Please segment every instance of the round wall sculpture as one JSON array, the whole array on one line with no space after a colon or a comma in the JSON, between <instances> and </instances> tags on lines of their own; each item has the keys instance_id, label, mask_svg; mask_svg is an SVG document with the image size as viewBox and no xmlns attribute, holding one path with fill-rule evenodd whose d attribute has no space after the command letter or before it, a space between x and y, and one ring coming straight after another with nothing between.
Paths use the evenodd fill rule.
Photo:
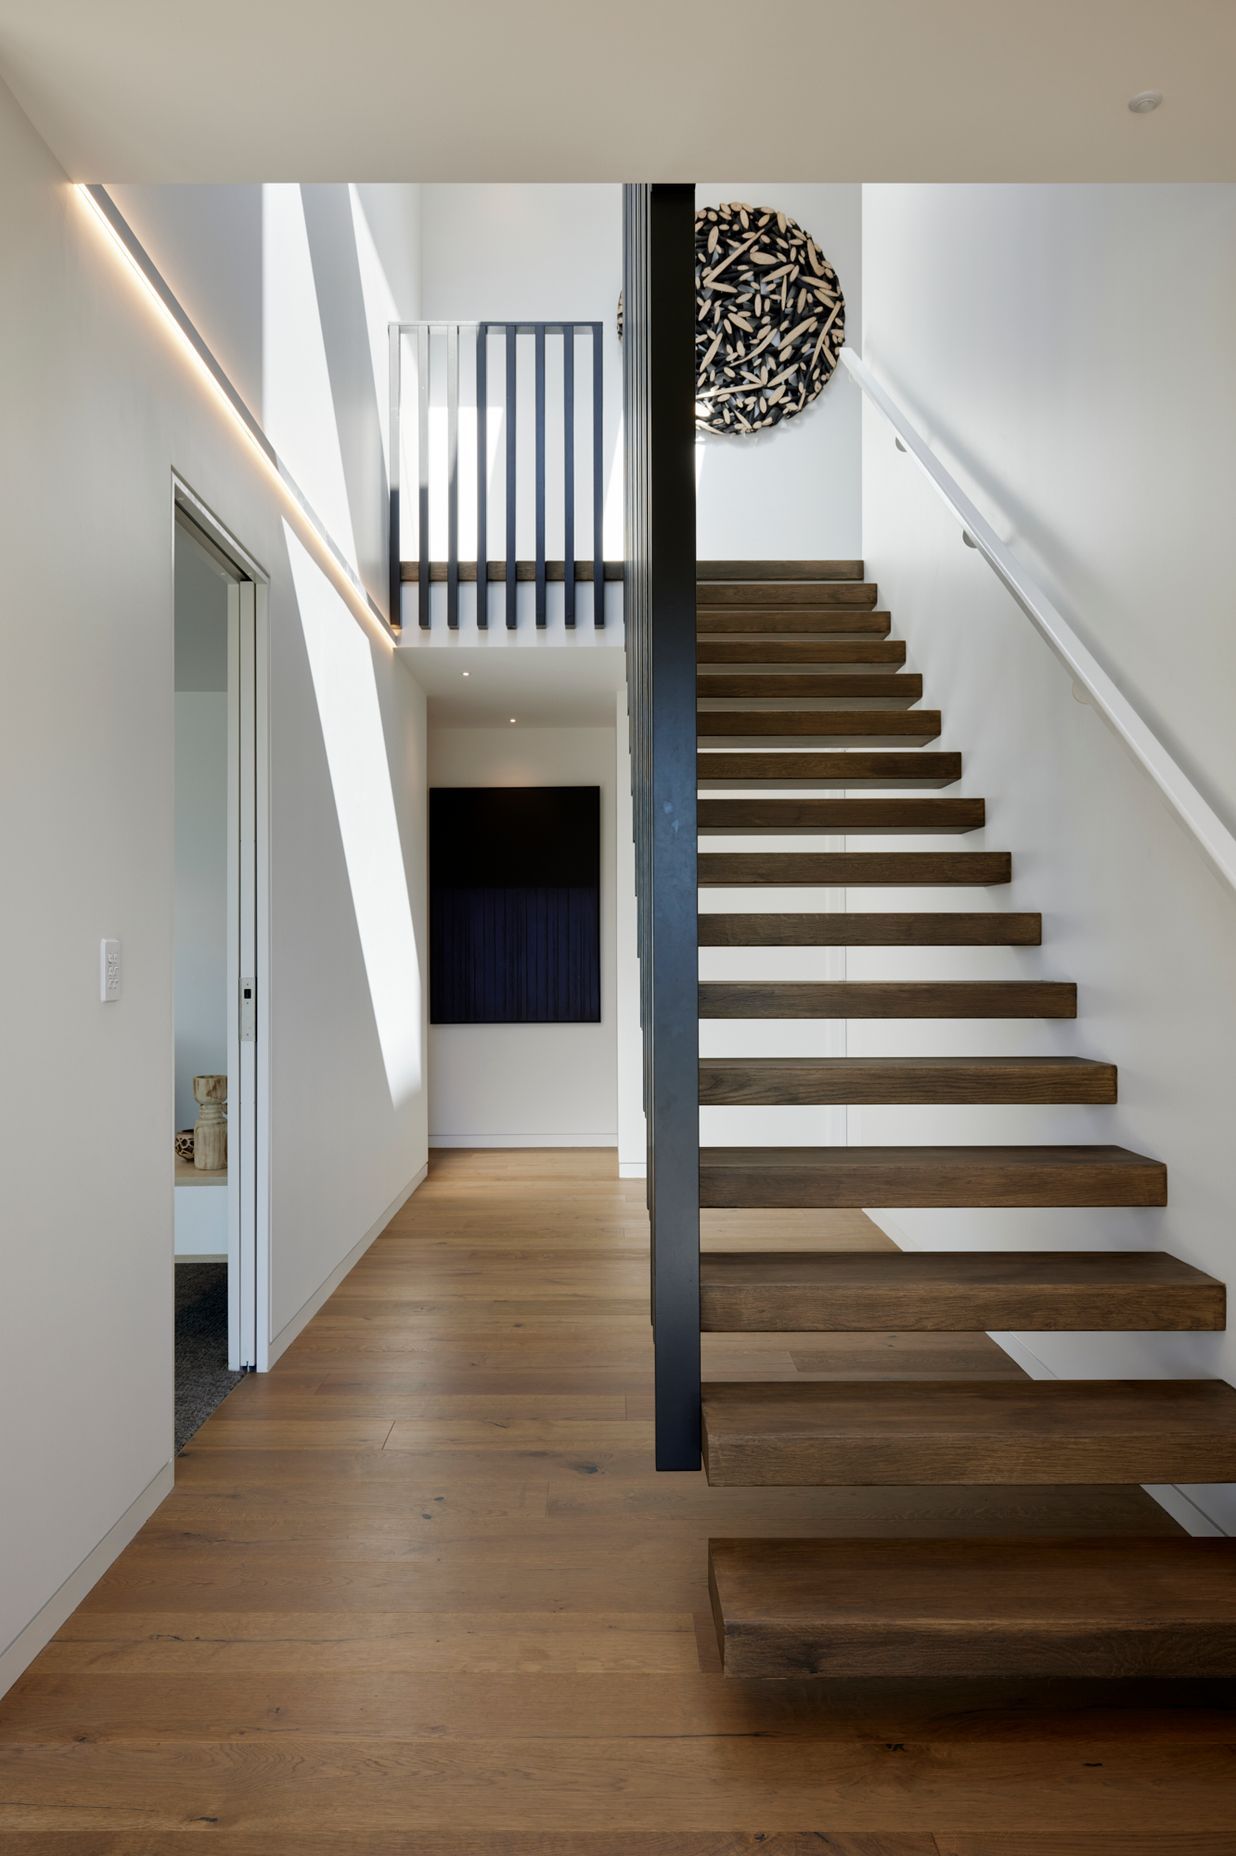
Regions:
<instances>
[{"instance_id":1,"label":"round wall sculpture","mask_svg":"<svg viewBox=\"0 0 1236 1856\"><path fill-rule=\"evenodd\" d=\"M808 233L785 213L741 204L704 207L696 213L696 423L702 429L731 435L765 430L803 410L818 396L835 369L844 340L846 306L836 274Z\"/></svg>"}]
</instances>

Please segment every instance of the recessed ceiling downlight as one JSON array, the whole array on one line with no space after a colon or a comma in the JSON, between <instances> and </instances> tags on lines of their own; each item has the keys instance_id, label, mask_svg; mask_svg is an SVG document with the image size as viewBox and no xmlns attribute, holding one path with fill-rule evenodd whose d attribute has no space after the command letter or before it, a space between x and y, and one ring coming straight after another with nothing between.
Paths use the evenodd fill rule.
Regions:
<instances>
[{"instance_id":1,"label":"recessed ceiling downlight","mask_svg":"<svg viewBox=\"0 0 1236 1856\"><path fill-rule=\"evenodd\" d=\"M1146 90L1131 97L1128 102L1128 108L1132 113L1145 114L1155 111L1163 102L1163 92L1156 90Z\"/></svg>"}]
</instances>

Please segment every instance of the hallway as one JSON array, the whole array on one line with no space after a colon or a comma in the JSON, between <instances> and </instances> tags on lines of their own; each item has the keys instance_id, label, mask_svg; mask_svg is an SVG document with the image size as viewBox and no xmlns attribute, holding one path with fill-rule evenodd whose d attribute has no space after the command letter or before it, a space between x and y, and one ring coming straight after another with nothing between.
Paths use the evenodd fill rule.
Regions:
<instances>
[{"instance_id":1,"label":"hallway","mask_svg":"<svg viewBox=\"0 0 1236 1856\"><path fill-rule=\"evenodd\" d=\"M1226 1856L1236 1850L1236 1751L1216 1691L1007 1693L727 1682L720 1674L704 1573L710 1533L1167 1531L1173 1524L1138 1490L709 1490L702 1477L653 1474L644 1184L616 1181L609 1151L437 1152L429 1178L270 1374L246 1378L178 1458L176 1489L0 1708L0 1850L79 1856L152 1856L200 1835L225 1856L729 1856L830 1850L841 1856ZM884 1335L704 1337L709 1377L777 1376L1017 1374L984 1336ZM888 1244L858 1212L727 1213L705 1213L705 1247Z\"/></svg>"}]
</instances>

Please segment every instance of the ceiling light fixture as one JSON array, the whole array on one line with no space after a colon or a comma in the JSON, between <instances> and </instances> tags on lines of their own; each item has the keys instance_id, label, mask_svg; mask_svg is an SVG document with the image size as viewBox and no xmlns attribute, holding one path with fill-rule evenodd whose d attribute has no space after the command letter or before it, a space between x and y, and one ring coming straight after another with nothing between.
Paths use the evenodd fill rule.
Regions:
<instances>
[{"instance_id":1,"label":"ceiling light fixture","mask_svg":"<svg viewBox=\"0 0 1236 1856\"><path fill-rule=\"evenodd\" d=\"M516 717L510 717L509 720L510 725L515 725L516 721Z\"/></svg>"},{"instance_id":2,"label":"ceiling light fixture","mask_svg":"<svg viewBox=\"0 0 1236 1856\"><path fill-rule=\"evenodd\" d=\"M1157 90L1146 90L1136 94L1129 99L1127 106L1130 112L1137 114L1147 114L1157 109L1164 102L1163 93Z\"/></svg>"},{"instance_id":3,"label":"ceiling light fixture","mask_svg":"<svg viewBox=\"0 0 1236 1856\"><path fill-rule=\"evenodd\" d=\"M464 678L470 677L470 671L465 670L461 673Z\"/></svg>"}]
</instances>

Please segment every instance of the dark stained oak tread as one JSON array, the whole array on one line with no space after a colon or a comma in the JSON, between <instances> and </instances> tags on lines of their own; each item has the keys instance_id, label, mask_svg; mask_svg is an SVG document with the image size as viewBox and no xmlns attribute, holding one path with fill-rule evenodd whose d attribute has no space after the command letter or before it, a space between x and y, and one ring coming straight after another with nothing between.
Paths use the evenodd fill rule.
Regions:
<instances>
[{"instance_id":1,"label":"dark stained oak tread","mask_svg":"<svg viewBox=\"0 0 1236 1856\"><path fill-rule=\"evenodd\" d=\"M864 562L856 559L832 560L703 560L697 562L697 581L703 583L711 582L778 581L850 581L863 579Z\"/></svg>"},{"instance_id":2,"label":"dark stained oak tread","mask_svg":"<svg viewBox=\"0 0 1236 1856\"><path fill-rule=\"evenodd\" d=\"M710 1253L701 1259L701 1319L706 1332L1101 1331L1221 1331L1225 1325L1225 1285L1164 1252L1117 1252L829 1251L786 1253Z\"/></svg>"},{"instance_id":3,"label":"dark stained oak tread","mask_svg":"<svg viewBox=\"0 0 1236 1856\"><path fill-rule=\"evenodd\" d=\"M743 750L702 752L697 756L697 776L700 782L719 781L730 785L764 780L788 784L814 784L843 787L904 788L938 787L954 783L961 775L960 753L922 750L873 750L852 748L839 750Z\"/></svg>"},{"instance_id":4,"label":"dark stained oak tread","mask_svg":"<svg viewBox=\"0 0 1236 1856\"><path fill-rule=\"evenodd\" d=\"M709 1481L719 1486L837 1486L1216 1482L1236 1479L1236 1390L1221 1380L1041 1380L1003 1379L899 1382L872 1380L706 1383L703 1394L704 1458Z\"/></svg>"},{"instance_id":5,"label":"dark stained oak tread","mask_svg":"<svg viewBox=\"0 0 1236 1856\"><path fill-rule=\"evenodd\" d=\"M1007 852L863 852L768 852L701 852L697 860L700 886L882 886L987 886L1011 882L1011 858Z\"/></svg>"},{"instance_id":6,"label":"dark stained oak tread","mask_svg":"<svg viewBox=\"0 0 1236 1856\"><path fill-rule=\"evenodd\" d=\"M697 630L699 637L742 635L765 637L792 636L887 636L891 629L891 613L869 607L836 607L816 610L808 609L766 610L699 606L697 614Z\"/></svg>"},{"instance_id":7,"label":"dark stained oak tread","mask_svg":"<svg viewBox=\"0 0 1236 1856\"><path fill-rule=\"evenodd\" d=\"M886 1146L832 1147L706 1147L700 1153L700 1204L705 1207L791 1208L1161 1206L1166 1203L1166 1169L1162 1163L1117 1146L1091 1145L1055 1146Z\"/></svg>"},{"instance_id":8,"label":"dark stained oak tread","mask_svg":"<svg viewBox=\"0 0 1236 1856\"><path fill-rule=\"evenodd\" d=\"M846 667L895 666L903 664L906 656L905 641L879 637L780 637L704 636L697 644L697 663L703 668L716 665L754 664L759 666L780 665L793 666L806 665Z\"/></svg>"},{"instance_id":9,"label":"dark stained oak tread","mask_svg":"<svg viewBox=\"0 0 1236 1856\"><path fill-rule=\"evenodd\" d=\"M734 1678L904 1678L968 1679L1230 1677L1236 1674L1236 1541L1181 1538L955 1539L714 1539L709 1542L710 1590L725 1674ZM1091 1840L1078 1836L1051 1846L1079 1849Z\"/></svg>"},{"instance_id":10,"label":"dark stained oak tread","mask_svg":"<svg viewBox=\"0 0 1236 1856\"><path fill-rule=\"evenodd\" d=\"M709 1019L812 1018L1074 1018L1076 1014L1076 986L1068 982L1032 981L895 981L891 982L805 981L709 981L699 984L700 1017Z\"/></svg>"},{"instance_id":11,"label":"dark stained oak tread","mask_svg":"<svg viewBox=\"0 0 1236 1856\"><path fill-rule=\"evenodd\" d=\"M1038 913L933 911L885 913L784 913L708 911L699 916L699 946L966 946L1041 945L1043 920Z\"/></svg>"},{"instance_id":12,"label":"dark stained oak tread","mask_svg":"<svg viewBox=\"0 0 1236 1856\"><path fill-rule=\"evenodd\" d=\"M701 1408L706 1478L721 1489L1004 1489L1043 1498L1062 1489L1236 1480L1236 1390L1218 1380L1063 1381L997 1374L899 1381L870 1373L868 1355L840 1356L856 1336L913 1337L921 1350L955 1335L1024 1332L1222 1331L1227 1314L1224 1284L1164 1252L842 1250L704 1250L700 1260L699 1326L712 1336L831 1336L792 1364L833 1376L705 1384ZM966 833L987 823L983 799L913 796L961 777L961 757L928 750L942 730L939 711L916 709L924 688L859 562L707 562L697 588L698 887L989 886L1012 881L1008 853L848 849L866 834ZM1055 1539L1034 1539L722 1539L709 1541L710 1592L725 1674L747 1678L1236 1676L1236 1543L1174 1539ZM706 1147L699 1152L700 1207L749 1214L754 1245L783 1213L891 1207L1160 1207L1168 1202L1165 1166L1119 1146L1046 1146ZM703 1057L698 1066L700 1106L741 1109L843 1105L1114 1104L1115 1066L1077 1057L796 1057ZM1031 980L823 981L707 979L697 987L700 1020L1074 1018L1078 999L1071 983ZM701 912L701 947L1035 946L1043 940L1038 914L937 911L798 913ZM846 841L845 851L704 849L723 834Z\"/></svg>"},{"instance_id":13,"label":"dark stained oak tread","mask_svg":"<svg viewBox=\"0 0 1236 1856\"><path fill-rule=\"evenodd\" d=\"M702 672L697 679L697 690L700 700L795 700L884 702L909 706L920 701L923 693L922 675L898 669L875 668L845 670L798 668L786 672L751 669L716 669Z\"/></svg>"},{"instance_id":14,"label":"dark stained oak tread","mask_svg":"<svg viewBox=\"0 0 1236 1856\"><path fill-rule=\"evenodd\" d=\"M1118 1097L1115 1065L1076 1057L913 1057L738 1058L709 1056L700 1062L700 1100L706 1106L728 1105L945 1104L1113 1104Z\"/></svg>"},{"instance_id":15,"label":"dark stained oak tread","mask_svg":"<svg viewBox=\"0 0 1236 1856\"><path fill-rule=\"evenodd\" d=\"M782 709L698 709L697 734L700 739L809 738L822 742L855 741L876 745L924 744L938 737L942 723L939 710L855 707L850 708Z\"/></svg>"},{"instance_id":16,"label":"dark stained oak tread","mask_svg":"<svg viewBox=\"0 0 1236 1856\"><path fill-rule=\"evenodd\" d=\"M969 832L985 825L985 801L981 798L954 798L907 796L894 798L706 797L697 800L697 816L699 831L869 833Z\"/></svg>"},{"instance_id":17,"label":"dark stained oak tread","mask_svg":"<svg viewBox=\"0 0 1236 1856\"><path fill-rule=\"evenodd\" d=\"M697 608L702 623L711 609L800 610L823 611L844 607L871 608L875 606L878 588L875 583L856 579L824 581L704 581L697 585Z\"/></svg>"}]
</instances>

